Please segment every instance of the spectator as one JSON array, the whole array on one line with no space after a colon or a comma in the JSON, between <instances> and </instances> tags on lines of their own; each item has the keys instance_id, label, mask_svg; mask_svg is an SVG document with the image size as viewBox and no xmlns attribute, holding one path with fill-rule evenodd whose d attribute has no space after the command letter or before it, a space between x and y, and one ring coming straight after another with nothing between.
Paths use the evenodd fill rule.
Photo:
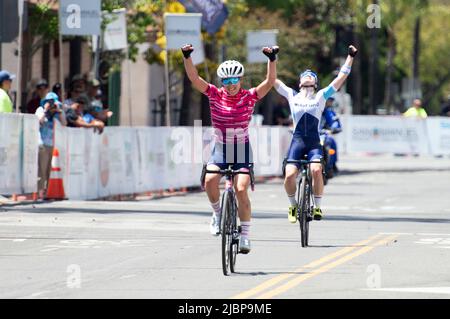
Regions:
<instances>
[{"instance_id":1,"label":"spectator","mask_svg":"<svg viewBox=\"0 0 450 319\"><path fill-rule=\"evenodd\" d=\"M447 100L444 104L443 102L441 113L441 116L445 116L450 117L450 95L448 95Z\"/></svg>"},{"instance_id":2,"label":"spectator","mask_svg":"<svg viewBox=\"0 0 450 319\"><path fill-rule=\"evenodd\" d=\"M104 124L103 122L95 119L90 119L89 123L86 122L83 117L83 111L87 103L86 99L84 97L80 97L76 99L67 112L67 120L68 126L72 127L76 127L93 128L101 133L103 132Z\"/></svg>"},{"instance_id":3,"label":"spectator","mask_svg":"<svg viewBox=\"0 0 450 319\"><path fill-rule=\"evenodd\" d=\"M62 87L61 83L57 83L53 86L52 91L53 92L57 94L60 101L63 101L64 100L62 96Z\"/></svg>"},{"instance_id":4,"label":"spectator","mask_svg":"<svg viewBox=\"0 0 450 319\"><path fill-rule=\"evenodd\" d=\"M88 87L87 94L90 101L91 105L103 107L102 100L98 97L101 97L100 85L100 81L96 79L92 80L88 82Z\"/></svg>"},{"instance_id":5,"label":"spectator","mask_svg":"<svg viewBox=\"0 0 450 319\"><path fill-rule=\"evenodd\" d=\"M413 102L413 106L411 107L404 113L403 114L405 117L420 118L424 119L427 118L427 114L424 108L422 108L422 101L419 99L415 99Z\"/></svg>"},{"instance_id":6,"label":"spectator","mask_svg":"<svg viewBox=\"0 0 450 319\"><path fill-rule=\"evenodd\" d=\"M43 200L46 190L51 168L51 162L53 151L53 149L54 119L58 120L62 125L66 125L65 115L58 97L54 92L49 92L42 101L42 106L38 107L35 113L39 119L40 127L39 155L38 164L38 174L39 172L38 186L39 198Z\"/></svg>"},{"instance_id":7,"label":"spectator","mask_svg":"<svg viewBox=\"0 0 450 319\"><path fill-rule=\"evenodd\" d=\"M81 85L80 87L75 87L69 92L68 97L69 98L64 101L64 108L67 113L68 108L69 109L76 99L77 99L84 93L85 93L82 89Z\"/></svg>"},{"instance_id":8,"label":"spectator","mask_svg":"<svg viewBox=\"0 0 450 319\"><path fill-rule=\"evenodd\" d=\"M12 81L15 77L15 75L11 75L8 71L4 70L0 70L0 113L12 113L13 111L13 105L10 97L8 93L11 88Z\"/></svg>"},{"instance_id":9,"label":"spectator","mask_svg":"<svg viewBox=\"0 0 450 319\"><path fill-rule=\"evenodd\" d=\"M76 87L80 89L83 93L85 93L87 89L86 84L87 84L85 79L82 74L78 74L74 76L73 76L70 87L72 89Z\"/></svg>"},{"instance_id":10,"label":"spectator","mask_svg":"<svg viewBox=\"0 0 450 319\"><path fill-rule=\"evenodd\" d=\"M102 93L100 89L100 82L96 78L88 82L88 97L90 102L90 106L85 110L88 115L88 119L92 119L94 118L100 120L106 124L108 120L113 114L113 112L108 110L109 109L104 109L101 97L102 97ZM88 123L91 121L85 119Z\"/></svg>"},{"instance_id":11,"label":"spectator","mask_svg":"<svg viewBox=\"0 0 450 319\"><path fill-rule=\"evenodd\" d=\"M41 106L41 102L45 97L47 95L49 86L48 85L47 81L44 79L40 79L37 83L35 87L35 91L33 92L33 96L31 100L27 103L27 113L34 114L39 106Z\"/></svg>"},{"instance_id":12,"label":"spectator","mask_svg":"<svg viewBox=\"0 0 450 319\"><path fill-rule=\"evenodd\" d=\"M274 125L290 126L291 122L292 122L290 117L291 111L290 113L290 108L287 100L282 96L278 96L277 99L277 103L274 108L273 111L273 121Z\"/></svg>"}]
</instances>

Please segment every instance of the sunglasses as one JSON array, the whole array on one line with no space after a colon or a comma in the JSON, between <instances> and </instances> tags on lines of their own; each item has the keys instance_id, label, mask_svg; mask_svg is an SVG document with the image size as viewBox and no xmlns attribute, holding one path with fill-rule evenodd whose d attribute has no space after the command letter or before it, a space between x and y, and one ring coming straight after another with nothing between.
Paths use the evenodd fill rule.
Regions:
<instances>
[{"instance_id":1,"label":"sunglasses","mask_svg":"<svg viewBox=\"0 0 450 319\"><path fill-rule=\"evenodd\" d=\"M230 78L222 79L222 84L225 85L231 85L229 84L235 85L239 83L240 79L239 77L233 77L235 78Z\"/></svg>"}]
</instances>

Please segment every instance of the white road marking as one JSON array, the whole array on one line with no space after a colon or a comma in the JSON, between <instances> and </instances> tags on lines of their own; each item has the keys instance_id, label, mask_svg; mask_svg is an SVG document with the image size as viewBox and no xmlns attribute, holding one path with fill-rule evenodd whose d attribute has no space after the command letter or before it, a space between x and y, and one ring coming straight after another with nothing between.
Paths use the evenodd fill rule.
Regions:
<instances>
[{"instance_id":1,"label":"white road marking","mask_svg":"<svg viewBox=\"0 0 450 319\"><path fill-rule=\"evenodd\" d=\"M383 232L379 234L386 235L414 235L413 233L409 233L393 232Z\"/></svg>"},{"instance_id":2,"label":"white road marking","mask_svg":"<svg viewBox=\"0 0 450 319\"><path fill-rule=\"evenodd\" d=\"M159 240L126 240L116 241L94 240L62 240L57 244L49 245L45 245L44 248L39 251L43 252L47 252L54 251L62 249L90 249L109 248L113 247L117 248L140 247L144 247L145 245L153 243Z\"/></svg>"},{"instance_id":3,"label":"white road marking","mask_svg":"<svg viewBox=\"0 0 450 319\"><path fill-rule=\"evenodd\" d=\"M393 292L417 293L439 294L450 294L450 287L413 287L411 288L387 288L365 289L361 289L363 290L372 291Z\"/></svg>"},{"instance_id":4,"label":"white road marking","mask_svg":"<svg viewBox=\"0 0 450 319\"><path fill-rule=\"evenodd\" d=\"M416 207L412 206L381 206L380 209L383 210L401 210L403 211L408 210L412 210Z\"/></svg>"},{"instance_id":5,"label":"white road marking","mask_svg":"<svg viewBox=\"0 0 450 319\"><path fill-rule=\"evenodd\" d=\"M28 239L20 239L0 238L0 241L6 241L19 242L23 242L27 240Z\"/></svg>"},{"instance_id":6,"label":"white road marking","mask_svg":"<svg viewBox=\"0 0 450 319\"><path fill-rule=\"evenodd\" d=\"M42 292L37 292L30 295L24 298L31 298L38 297L51 292L52 291L40 291Z\"/></svg>"},{"instance_id":7,"label":"white road marking","mask_svg":"<svg viewBox=\"0 0 450 319\"><path fill-rule=\"evenodd\" d=\"M123 280L126 279L132 278L138 276L135 274L131 274L133 275L125 275L120 277L119 279Z\"/></svg>"}]
</instances>

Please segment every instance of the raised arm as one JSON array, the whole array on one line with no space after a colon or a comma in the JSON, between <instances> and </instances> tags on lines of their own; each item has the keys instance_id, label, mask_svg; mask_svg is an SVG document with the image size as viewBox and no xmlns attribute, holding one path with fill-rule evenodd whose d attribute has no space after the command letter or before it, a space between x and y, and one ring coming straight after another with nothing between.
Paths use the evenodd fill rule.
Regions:
<instances>
[{"instance_id":1,"label":"raised arm","mask_svg":"<svg viewBox=\"0 0 450 319\"><path fill-rule=\"evenodd\" d=\"M276 55L279 51L279 46L275 46L270 48L266 47L263 48L263 52L269 59L267 66L267 73L266 78L261 84L257 86L256 90L257 94L260 99L264 97L268 93L275 83L277 77L276 68Z\"/></svg>"},{"instance_id":2,"label":"raised arm","mask_svg":"<svg viewBox=\"0 0 450 319\"><path fill-rule=\"evenodd\" d=\"M190 56L191 54L194 50L193 46L189 44L185 45L181 48L181 49L184 56L184 64L187 75L193 86L195 88L202 93L204 93L208 88L208 83L198 75L198 72L196 68L193 63L192 59Z\"/></svg>"},{"instance_id":3,"label":"raised arm","mask_svg":"<svg viewBox=\"0 0 450 319\"><path fill-rule=\"evenodd\" d=\"M293 90L285 85L281 80L277 79L276 80L274 86L275 90L281 95L288 99L289 99L292 94L293 96Z\"/></svg>"},{"instance_id":4,"label":"raised arm","mask_svg":"<svg viewBox=\"0 0 450 319\"><path fill-rule=\"evenodd\" d=\"M342 86L350 73L354 58L356 55L358 51L355 47L351 45L348 49L348 56L344 65L342 66L338 75L332 82L330 85L332 85L337 92Z\"/></svg>"}]
</instances>

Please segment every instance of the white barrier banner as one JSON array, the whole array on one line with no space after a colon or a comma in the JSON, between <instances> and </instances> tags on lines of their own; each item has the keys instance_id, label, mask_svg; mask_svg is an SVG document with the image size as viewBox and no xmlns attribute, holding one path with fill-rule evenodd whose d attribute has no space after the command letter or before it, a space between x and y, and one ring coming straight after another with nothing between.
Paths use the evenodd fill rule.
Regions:
<instances>
[{"instance_id":1,"label":"white barrier banner","mask_svg":"<svg viewBox=\"0 0 450 319\"><path fill-rule=\"evenodd\" d=\"M346 151L350 153L355 152L390 153L415 154L427 154L429 151L426 127L426 121L399 117L377 116L352 116L347 118L346 123L347 127L343 128L346 139Z\"/></svg>"},{"instance_id":2,"label":"white barrier banner","mask_svg":"<svg viewBox=\"0 0 450 319\"><path fill-rule=\"evenodd\" d=\"M23 127L22 116L13 114L1 114L0 119L0 194L6 194L21 193L22 184L21 183L21 135Z\"/></svg>"},{"instance_id":3,"label":"white barrier banner","mask_svg":"<svg viewBox=\"0 0 450 319\"><path fill-rule=\"evenodd\" d=\"M22 179L22 183L23 193L32 193L37 191L38 173L37 175L38 169L39 130L39 123L36 116L32 114L23 114L23 151L22 155L23 160Z\"/></svg>"},{"instance_id":4,"label":"white barrier banner","mask_svg":"<svg viewBox=\"0 0 450 319\"><path fill-rule=\"evenodd\" d=\"M450 155L450 118L436 117L432 117L427 119L427 126L428 136L431 148L432 155Z\"/></svg>"},{"instance_id":5,"label":"white barrier banner","mask_svg":"<svg viewBox=\"0 0 450 319\"><path fill-rule=\"evenodd\" d=\"M39 122L35 115L25 114L6 114L2 113L0 117L0 193L5 195L16 194L32 193L37 191L38 167Z\"/></svg>"}]
</instances>

